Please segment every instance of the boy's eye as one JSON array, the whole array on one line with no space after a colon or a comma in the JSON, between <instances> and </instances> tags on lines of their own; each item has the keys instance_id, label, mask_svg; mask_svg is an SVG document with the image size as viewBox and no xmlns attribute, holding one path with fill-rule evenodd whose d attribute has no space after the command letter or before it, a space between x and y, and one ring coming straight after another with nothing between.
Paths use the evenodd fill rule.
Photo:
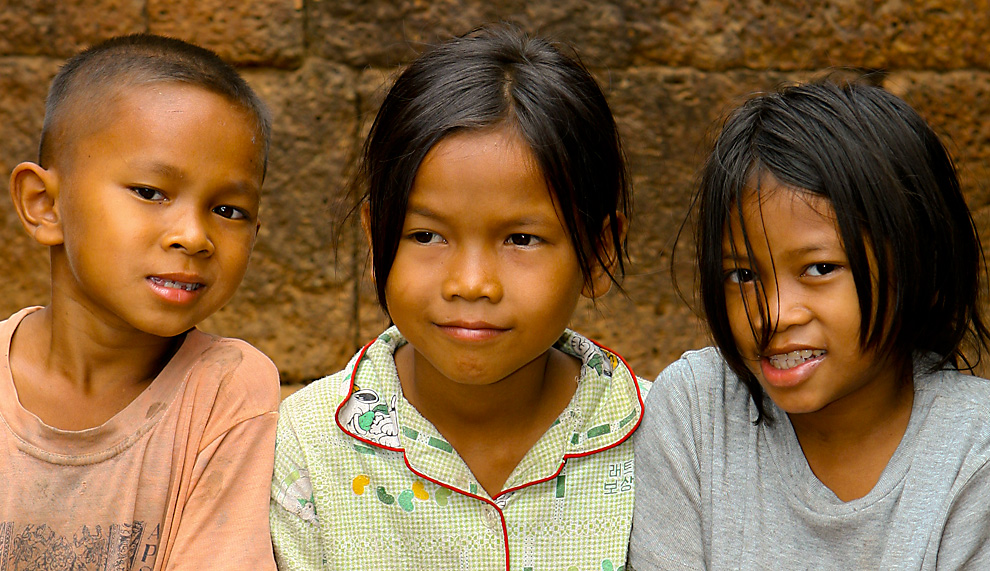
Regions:
<instances>
[{"instance_id":1,"label":"boy's eye","mask_svg":"<svg viewBox=\"0 0 990 571\"><path fill-rule=\"evenodd\" d=\"M236 207L228 205L222 205L214 208L212 211L222 217L235 220L246 219L247 217L246 212Z\"/></svg>"},{"instance_id":2,"label":"boy's eye","mask_svg":"<svg viewBox=\"0 0 990 571\"><path fill-rule=\"evenodd\" d=\"M835 264L827 263L817 263L808 267L805 273L810 276L816 277L825 275L834 271L839 267Z\"/></svg>"},{"instance_id":3,"label":"boy's eye","mask_svg":"<svg viewBox=\"0 0 990 571\"><path fill-rule=\"evenodd\" d=\"M133 192L143 199L151 201L162 201L165 197L160 191L146 187L134 186L136 187L131 187L131 191Z\"/></svg>"},{"instance_id":4,"label":"boy's eye","mask_svg":"<svg viewBox=\"0 0 990 571\"><path fill-rule=\"evenodd\" d=\"M748 283L754 281L756 278L756 274L751 270L743 268L737 268L726 272L725 277L726 281L733 283Z\"/></svg>"},{"instance_id":5,"label":"boy's eye","mask_svg":"<svg viewBox=\"0 0 990 571\"><path fill-rule=\"evenodd\" d=\"M507 240L508 243L517 246L531 246L542 241L539 237L529 234L517 233L519 234L512 234Z\"/></svg>"},{"instance_id":6,"label":"boy's eye","mask_svg":"<svg viewBox=\"0 0 990 571\"><path fill-rule=\"evenodd\" d=\"M440 235L433 232L425 231L411 233L411 238L418 243L422 244L439 243L443 241L442 237Z\"/></svg>"}]
</instances>

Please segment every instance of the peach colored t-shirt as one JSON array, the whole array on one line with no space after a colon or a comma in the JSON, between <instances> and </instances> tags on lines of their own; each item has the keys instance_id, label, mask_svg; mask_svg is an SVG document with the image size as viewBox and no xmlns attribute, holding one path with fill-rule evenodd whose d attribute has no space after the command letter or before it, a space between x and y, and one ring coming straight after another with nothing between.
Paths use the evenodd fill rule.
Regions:
<instances>
[{"instance_id":1,"label":"peach colored t-shirt","mask_svg":"<svg viewBox=\"0 0 990 571\"><path fill-rule=\"evenodd\" d=\"M255 570L275 569L268 525L268 506L279 395L277 370L268 358L244 341L211 336L193 329L158 377L128 406L98 428L69 432L50 427L20 405L9 369L9 351L12 334L23 317L38 308L28 308L0 323L0 570L158 570L162 569Z\"/></svg>"}]
</instances>

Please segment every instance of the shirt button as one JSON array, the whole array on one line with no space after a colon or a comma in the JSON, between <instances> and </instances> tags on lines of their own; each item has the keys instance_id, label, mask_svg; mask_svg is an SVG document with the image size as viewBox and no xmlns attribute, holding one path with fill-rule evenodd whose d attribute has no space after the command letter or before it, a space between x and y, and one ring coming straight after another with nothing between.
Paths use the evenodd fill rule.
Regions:
<instances>
[{"instance_id":1,"label":"shirt button","mask_svg":"<svg viewBox=\"0 0 990 571\"><path fill-rule=\"evenodd\" d=\"M495 531L501 529L501 519L496 508L490 505L485 505L482 509L482 518L486 526L491 530Z\"/></svg>"}]
</instances>

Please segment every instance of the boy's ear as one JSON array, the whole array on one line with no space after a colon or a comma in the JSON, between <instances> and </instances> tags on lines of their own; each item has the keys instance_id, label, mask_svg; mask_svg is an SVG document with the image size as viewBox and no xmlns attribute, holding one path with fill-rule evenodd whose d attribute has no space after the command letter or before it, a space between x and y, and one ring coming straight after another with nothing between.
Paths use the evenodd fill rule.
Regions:
<instances>
[{"instance_id":1,"label":"boy's ear","mask_svg":"<svg viewBox=\"0 0 990 571\"><path fill-rule=\"evenodd\" d=\"M614 275L614 271L618 268L619 262L615 257L615 252L610 220L606 220L601 233L601 256L605 263L604 267L597 263L593 263L591 276L586 281L582 290L582 295L590 299L594 299L603 296L609 292L613 282L610 274ZM625 216L621 213L617 213L615 223L618 227L618 235L620 243L624 242L626 235L627 225Z\"/></svg>"},{"instance_id":2,"label":"boy's ear","mask_svg":"<svg viewBox=\"0 0 990 571\"><path fill-rule=\"evenodd\" d=\"M58 178L54 173L33 162L23 162L13 169L10 180L10 192L12 201L19 218L26 231L40 243L47 246L55 246L63 243L63 235L57 203L58 193Z\"/></svg>"}]
</instances>

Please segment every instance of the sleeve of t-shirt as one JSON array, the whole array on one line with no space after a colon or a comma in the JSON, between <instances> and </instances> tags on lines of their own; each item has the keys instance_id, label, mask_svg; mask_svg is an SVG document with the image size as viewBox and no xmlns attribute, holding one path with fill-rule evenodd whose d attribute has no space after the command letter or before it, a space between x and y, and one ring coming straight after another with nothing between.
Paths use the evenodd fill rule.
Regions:
<instances>
[{"instance_id":1,"label":"sleeve of t-shirt","mask_svg":"<svg viewBox=\"0 0 990 571\"><path fill-rule=\"evenodd\" d=\"M985 462L963 486L950 507L939 543L937 555L937 569L990 569L990 509L987 502L990 497L990 463Z\"/></svg>"},{"instance_id":2,"label":"sleeve of t-shirt","mask_svg":"<svg viewBox=\"0 0 990 571\"><path fill-rule=\"evenodd\" d=\"M662 372L647 397L643 422L635 435L636 493L633 525L628 559L630 567L639 570L666 569L703 569L705 565L702 518L699 425L699 401L691 365L683 358Z\"/></svg>"},{"instance_id":3,"label":"sleeve of t-shirt","mask_svg":"<svg viewBox=\"0 0 990 571\"><path fill-rule=\"evenodd\" d=\"M188 493L165 569L256 570L275 570L275 565L268 524L268 493L273 464L277 410L279 401L278 372L273 363L258 351L244 349L243 359L234 370L225 375L213 405L194 464Z\"/></svg>"},{"instance_id":4,"label":"sleeve of t-shirt","mask_svg":"<svg viewBox=\"0 0 990 571\"><path fill-rule=\"evenodd\" d=\"M282 404L276 440L276 454L274 474L270 482L270 524L276 559L280 570L286 571L323 570L323 554L319 530L321 514L316 514L312 485L303 448L295 429L291 398Z\"/></svg>"}]
</instances>

